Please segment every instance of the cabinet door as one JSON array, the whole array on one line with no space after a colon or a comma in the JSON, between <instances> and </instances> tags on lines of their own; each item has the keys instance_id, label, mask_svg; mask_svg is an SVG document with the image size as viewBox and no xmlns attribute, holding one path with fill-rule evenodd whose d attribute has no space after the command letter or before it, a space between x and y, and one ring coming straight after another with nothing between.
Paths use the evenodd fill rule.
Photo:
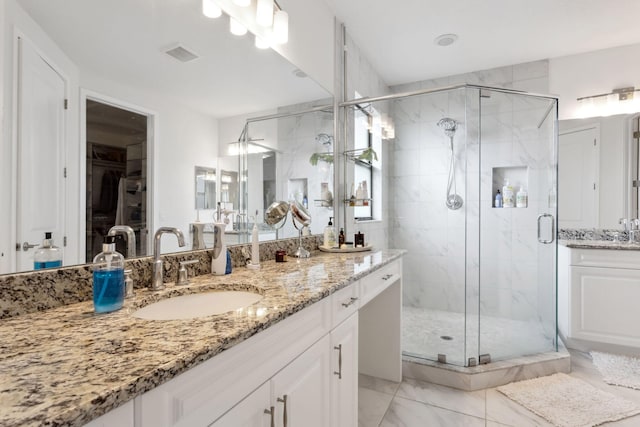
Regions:
<instances>
[{"instance_id":1,"label":"cabinet door","mask_svg":"<svg viewBox=\"0 0 640 427\"><path fill-rule=\"evenodd\" d=\"M275 423L275 414L271 414L272 409L270 406L270 382L265 383L252 393L240 402L210 426L215 427L268 427L272 426L271 419L273 415Z\"/></svg>"},{"instance_id":2,"label":"cabinet door","mask_svg":"<svg viewBox=\"0 0 640 427\"><path fill-rule=\"evenodd\" d=\"M86 424L85 427L134 427L134 407L133 400L128 402L113 410Z\"/></svg>"},{"instance_id":3,"label":"cabinet door","mask_svg":"<svg viewBox=\"0 0 640 427\"><path fill-rule=\"evenodd\" d=\"M352 427L358 425L358 313L356 312L332 331L330 336L332 353L331 360L331 421L331 427Z\"/></svg>"},{"instance_id":4,"label":"cabinet door","mask_svg":"<svg viewBox=\"0 0 640 427\"><path fill-rule=\"evenodd\" d=\"M272 394L276 408L276 427L325 427L330 425L330 338L327 334L287 366L272 379Z\"/></svg>"}]
</instances>

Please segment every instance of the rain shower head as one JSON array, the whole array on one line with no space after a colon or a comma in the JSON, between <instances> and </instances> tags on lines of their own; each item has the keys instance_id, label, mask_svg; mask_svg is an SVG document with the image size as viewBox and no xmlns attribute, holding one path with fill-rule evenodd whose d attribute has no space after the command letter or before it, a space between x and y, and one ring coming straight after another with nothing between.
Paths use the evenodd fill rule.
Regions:
<instances>
[{"instance_id":1,"label":"rain shower head","mask_svg":"<svg viewBox=\"0 0 640 427\"><path fill-rule=\"evenodd\" d=\"M317 142L321 144L326 146L330 146L333 142L333 137L325 133L320 133L315 138Z\"/></svg>"},{"instance_id":2,"label":"rain shower head","mask_svg":"<svg viewBox=\"0 0 640 427\"><path fill-rule=\"evenodd\" d=\"M445 118L440 119L437 123L437 125L443 129L446 135L447 136L451 138L454 136L457 127L457 123L454 119L445 117Z\"/></svg>"}]
</instances>

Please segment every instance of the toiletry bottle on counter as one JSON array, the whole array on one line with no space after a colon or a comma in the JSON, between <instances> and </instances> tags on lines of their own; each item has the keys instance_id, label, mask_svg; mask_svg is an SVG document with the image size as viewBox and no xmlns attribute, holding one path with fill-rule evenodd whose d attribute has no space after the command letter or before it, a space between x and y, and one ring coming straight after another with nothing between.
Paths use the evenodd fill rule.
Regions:
<instances>
[{"instance_id":1,"label":"toiletry bottle on counter","mask_svg":"<svg viewBox=\"0 0 640 427\"><path fill-rule=\"evenodd\" d=\"M516 197L516 207L519 208L526 208L528 205L528 194L526 190L525 191L523 186L521 186L519 191L517 192Z\"/></svg>"},{"instance_id":2,"label":"toiletry bottle on counter","mask_svg":"<svg viewBox=\"0 0 640 427\"><path fill-rule=\"evenodd\" d=\"M214 223L214 242L212 258L211 270L214 275L225 275L228 268L230 271L230 259L224 239L224 231L227 224L221 223Z\"/></svg>"},{"instance_id":3,"label":"toiletry bottle on counter","mask_svg":"<svg viewBox=\"0 0 640 427\"><path fill-rule=\"evenodd\" d=\"M53 245L52 232L46 232L42 245L38 248L34 254L34 269L40 269L60 267L62 266L62 253L61 249Z\"/></svg>"},{"instance_id":4,"label":"toiletry bottle on counter","mask_svg":"<svg viewBox=\"0 0 640 427\"><path fill-rule=\"evenodd\" d=\"M125 293L124 257L115 250L115 236L105 236L102 247L102 252L97 255L93 260L93 297L94 309L96 313L104 313L114 311L120 309L123 305Z\"/></svg>"},{"instance_id":5,"label":"toiletry bottle on counter","mask_svg":"<svg viewBox=\"0 0 640 427\"><path fill-rule=\"evenodd\" d=\"M341 249L345 242L345 237L343 228L341 228L339 234L339 246Z\"/></svg>"},{"instance_id":6,"label":"toiletry bottle on counter","mask_svg":"<svg viewBox=\"0 0 640 427\"><path fill-rule=\"evenodd\" d=\"M258 212L256 210L256 215L254 218L254 223L252 231L251 261L247 265L248 268L255 269L259 269L260 267L259 239L259 235L257 223L257 216ZM229 255L228 265L230 268L230 257ZM230 272L226 274L228 274L232 271L228 271Z\"/></svg>"},{"instance_id":7,"label":"toiletry bottle on counter","mask_svg":"<svg viewBox=\"0 0 640 427\"><path fill-rule=\"evenodd\" d=\"M359 247L363 247L365 246L364 239L364 234L362 234L359 230L354 236L354 247L358 248Z\"/></svg>"},{"instance_id":8,"label":"toiletry bottle on counter","mask_svg":"<svg viewBox=\"0 0 640 427\"><path fill-rule=\"evenodd\" d=\"M333 217L330 217L328 224L325 228L324 231L324 235L323 246L327 248L332 248L336 246L335 230L334 229L332 221Z\"/></svg>"},{"instance_id":9,"label":"toiletry bottle on counter","mask_svg":"<svg viewBox=\"0 0 640 427\"><path fill-rule=\"evenodd\" d=\"M494 207L497 208L502 208L503 206L503 201L501 193L499 189L498 189L495 196Z\"/></svg>"},{"instance_id":10,"label":"toiletry bottle on counter","mask_svg":"<svg viewBox=\"0 0 640 427\"><path fill-rule=\"evenodd\" d=\"M502 192L503 206L505 208L511 208L515 207L514 191L512 186L510 184L508 179L506 179L503 188Z\"/></svg>"}]
</instances>

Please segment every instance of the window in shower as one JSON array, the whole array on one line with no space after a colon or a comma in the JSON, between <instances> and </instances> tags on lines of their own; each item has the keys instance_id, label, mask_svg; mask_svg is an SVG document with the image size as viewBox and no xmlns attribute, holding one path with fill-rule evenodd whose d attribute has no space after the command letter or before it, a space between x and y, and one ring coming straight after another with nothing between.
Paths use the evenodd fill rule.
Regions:
<instances>
[{"instance_id":1,"label":"window in shower","mask_svg":"<svg viewBox=\"0 0 640 427\"><path fill-rule=\"evenodd\" d=\"M354 164L354 180L349 197L356 200L350 200L350 205L354 207L354 216L356 220L369 220L373 219L372 209L373 201L371 197L373 190L373 161L374 157L370 154L372 149L372 114L358 105L354 112L354 148L352 157Z\"/></svg>"}]
</instances>

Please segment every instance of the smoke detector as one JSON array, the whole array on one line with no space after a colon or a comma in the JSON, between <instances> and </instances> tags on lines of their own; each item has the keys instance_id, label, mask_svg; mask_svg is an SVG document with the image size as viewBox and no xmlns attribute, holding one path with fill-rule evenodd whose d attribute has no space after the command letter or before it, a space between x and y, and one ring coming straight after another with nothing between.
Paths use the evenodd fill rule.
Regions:
<instances>
[{"instance_id":1,"label":"smoke detector","mask_svg":"<svg viewBox=\"0 0 640 427\"><path fill-rule=\"evenodd\" d=\"M181 44L176 44L167 49L163 50L166 54L182 62L190 62L200 57L198 55Z\"/></svg>"},{"instance_id":2,"label":"smoke detector","mask_svg":"<svg viewBox=\"0 0 640 427\"><path fill-rule=\"evenodd\" d=\"M458 37L456 34L444 34L440 35L434 39L434 43L439 46L445 47L450 45L457 41Z\"/></svg>"}]
</instances>

